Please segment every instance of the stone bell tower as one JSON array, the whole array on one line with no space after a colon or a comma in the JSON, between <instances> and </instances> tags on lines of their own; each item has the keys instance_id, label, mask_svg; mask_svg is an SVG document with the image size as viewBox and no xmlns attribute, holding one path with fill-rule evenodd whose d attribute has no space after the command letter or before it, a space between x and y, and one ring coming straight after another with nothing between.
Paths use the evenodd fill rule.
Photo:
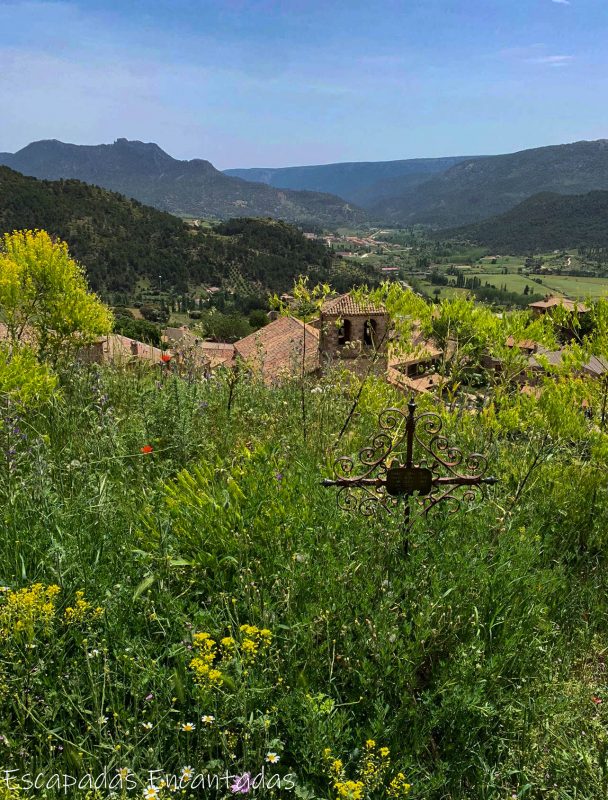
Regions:
<instances>
[{"instance_id":1,"label":"stone bell tower","mask_svg":"<svg viewBox=\"0 0 608 800\"><path fill-rule=\"evenodd\" d=\"M351 295L347 293L326 302L321 309L320 354L322 364L340 360L346 366L358 372L368 370L370 363L373 359L378 372L386 371L387 361L386 356L390 323L389 316L384 306L356 302Z\"/></svg>"}]
</instances>

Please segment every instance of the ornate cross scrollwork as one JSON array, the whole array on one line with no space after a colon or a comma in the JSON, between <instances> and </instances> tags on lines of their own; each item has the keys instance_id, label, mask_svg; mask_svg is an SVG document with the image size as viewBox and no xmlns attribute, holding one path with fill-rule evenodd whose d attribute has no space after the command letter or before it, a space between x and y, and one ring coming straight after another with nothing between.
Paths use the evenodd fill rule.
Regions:
<instances>
[{"instance_id":1,"label":"ornate cross scrollwork","mask_svg":"<svg viewBox=\"0 0 608 800\"><path fill-rule=\"evenodd\" d=\"M406 411L396 408L385 409L379 416L379 431L367 446L360 450L356 458L342 456L333 464L335 478L323 480L323 486L338 486L337 502L340 508L370 517L380 508L391 511L397 506L400 497L405 498L405 524L409 528L412 497L418 499L422 514L426 514L440 502L450 503L450 512L456 512L463 501L471 501L481 490L482 484L496 484L497 478L484 476L488 466L487 457L479 453L464 454L458 447L451 445L442 431L442 421L438 414L427 412L416 415L416 402L411 398ZM418 460L414 461L414 445L422 452Z\"/></svg>"}]
</instances>

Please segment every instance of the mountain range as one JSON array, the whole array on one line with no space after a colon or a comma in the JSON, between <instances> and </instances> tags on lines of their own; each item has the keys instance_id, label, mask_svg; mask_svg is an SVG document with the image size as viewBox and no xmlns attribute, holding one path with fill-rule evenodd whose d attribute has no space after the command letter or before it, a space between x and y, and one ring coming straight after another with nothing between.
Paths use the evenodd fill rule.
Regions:
<instances>
[{"instance_id":1,"label":"mountain range","mask_svg":"<svg viewBox=\"0 0 608 800\"><path fill-rule=\"evenodd\" d=\"M317 192L325 192L337 195L364 208L372 209L377 203L386 198L398 196L465 160L474 160L470 157L446 157L444 158L414 159L375 162L352 162L300 167L233 169L224 170L225 174L250 181L257 181L277 188L304 189Z\"/></svg>"},{"instance_id":2,"label":"mountain range","mask_svg":"<svg viewBox=\"0 0 608 800\"><path fill-rule=\"evenodd\" d=\"M543 192L552 192L560 194L581 194L596 190L608 190L608 139L538 148L505 155L492 156L461 162L403 195L380 202L372 211L383 219L405 225L414 223L431 225L442 228L476 222L507 211L532 195Z\"/></svg>"},{"instance_id":3,"label":"mountain range","mask_svg":"<svg viewBox=\"0 0 608 800\"><path fill-rule=\"evenodd\" d=\"M461 239L486 246L495 252L522 254L559 249L608 247L608 191L594 191L581 195L563 195L552 193L542 193L532 196L505 213L480 223L435 233L435 237Z\"/></svg>"},{"instance_id":4,"label":"mountain range","mask_svg":"<svg viewBox=\"0 0 608 800\"><path fill-rule=\"evenodd\" d=\"M111 145L80 146L52 140L34 142L15 153L0 153L0 162L27 175L45 179L73 178L117 191L152 206L177 215L221 219L236 217L271 217L314 227L360 226L370 224L404 227L420 224L440 229L475 223L506 212L536 194L549 192L564 195L586 194L591 191L608 190L608 140L588 141L531 149L504 155L351 163L275 169L236 169L219 172L210 162L200 159L181 161L173 158L155 144L119 139Z\"/></svg>"},{"instance_id":5,"label":"mountain range","mask_svg":"<svg viewBox=\"0 0 608 800\"><path fill-rule=\"evenodd\" d=\"M323 166L299 167L271 170L228 170L229 174L264 181L278 187L316 188L337 194L363 206L373 220L382 225L390 224L405 227L416 224L442 228L476 222L504 212L536 193L580 194L595 190L608 190L608 139L536 148L505 155L424 159L369 163L331 164Z\"/></svg>"},{"instance_id":6,"label":"mountain range","mask_svg":"<svg viewBox=\"0 0 608 800\"><path fill-rule=\"evenodd\" d=\"M364 212L338 197L326 193L285 190L228 176L218 170L208 161L200 159L185 161L174 159L155 144L119 139L112 143L91 146L68 144L55 140L44 140L32 143L15 153L0 153L0 163L26 175L48 180L75 179L115 191L167 212L186 217L226 219L237 217L271 217L293 222L318 225L356 225L367 220Z\"/></svg>"}]
</instances>

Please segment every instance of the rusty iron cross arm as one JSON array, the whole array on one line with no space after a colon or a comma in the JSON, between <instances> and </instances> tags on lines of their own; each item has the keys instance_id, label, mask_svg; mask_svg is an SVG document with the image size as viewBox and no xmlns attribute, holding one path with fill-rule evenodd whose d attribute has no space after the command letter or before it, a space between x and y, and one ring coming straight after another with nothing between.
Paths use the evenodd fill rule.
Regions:
<instances>
[{"instance_id":1,"label":"rusty iron cross arm","mask_svg":"<svg viewBox=\"0 0 608 800\"><path fill-rule=\"evenodd\" d=\"M323 487L338 487L338 504L343 510L356 511L370 517L379 507L391 511L402 497L405 504L405 523L408 527L410 522L411 501L418 498L423 515L443 501L449 501L454 512L462 500L470 502L482 485L494 485L499 479L484 474L488 463L486 456L479 453L464 455L460 448L451 445L441 432L442 421L438 414L427 412L416 415L416 403L411 397L406 410L396 408L385 409L379 416L379 430L368 445L361 450L356 457L343 456L334 463L334 477L322 480ZM414 458L414 449L420 450L419 459Z\"/></svg>"},{"instance_id":2,"label":"rusty iron cross arm","mask_svg":"<svg viewBox=\"0 0 608 800\"><path fill-rule=\"evenodd\" d=\"M470 475L463 475L465 476L439 477L432 479L432 485L452 485L456 486L475 485L483 484L488 485L494 485L500 480L494 476L481 477ZM378 487L387 485L387 480L379 477L375 478L352 478L324 479L321 483L322 486L327 487L335 486L344 487L371 486ZM403 494L409 494L409 492L403 492Z\"/></svg>"}]
</instances>

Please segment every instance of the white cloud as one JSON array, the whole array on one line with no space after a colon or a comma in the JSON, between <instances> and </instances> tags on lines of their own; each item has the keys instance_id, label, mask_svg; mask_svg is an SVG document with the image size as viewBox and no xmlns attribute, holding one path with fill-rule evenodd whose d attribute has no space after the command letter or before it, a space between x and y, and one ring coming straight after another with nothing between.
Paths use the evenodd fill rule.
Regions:
<instances>
[{"instance_id":1,"label":"white cloud","mask_svg":"<svg viewBox=\"0 0 608 800\"><path fill-rule=\"evenodd\" d=\"M552 0L553 3L563 5L571 5L570 0Z\"/></svg>"},{"instance_id":2,"label":"white cloud","mask_svg":"<svg viewBox=\"0 0 608 800\"><path fill-rule=\"evenodd\" d=\"M542 64L557 67L565 66L571 63L574 59L574 57L569 55L548 55L542 56L536 58L528 59L528 63Z\"/></svg>"}]
</instances>

